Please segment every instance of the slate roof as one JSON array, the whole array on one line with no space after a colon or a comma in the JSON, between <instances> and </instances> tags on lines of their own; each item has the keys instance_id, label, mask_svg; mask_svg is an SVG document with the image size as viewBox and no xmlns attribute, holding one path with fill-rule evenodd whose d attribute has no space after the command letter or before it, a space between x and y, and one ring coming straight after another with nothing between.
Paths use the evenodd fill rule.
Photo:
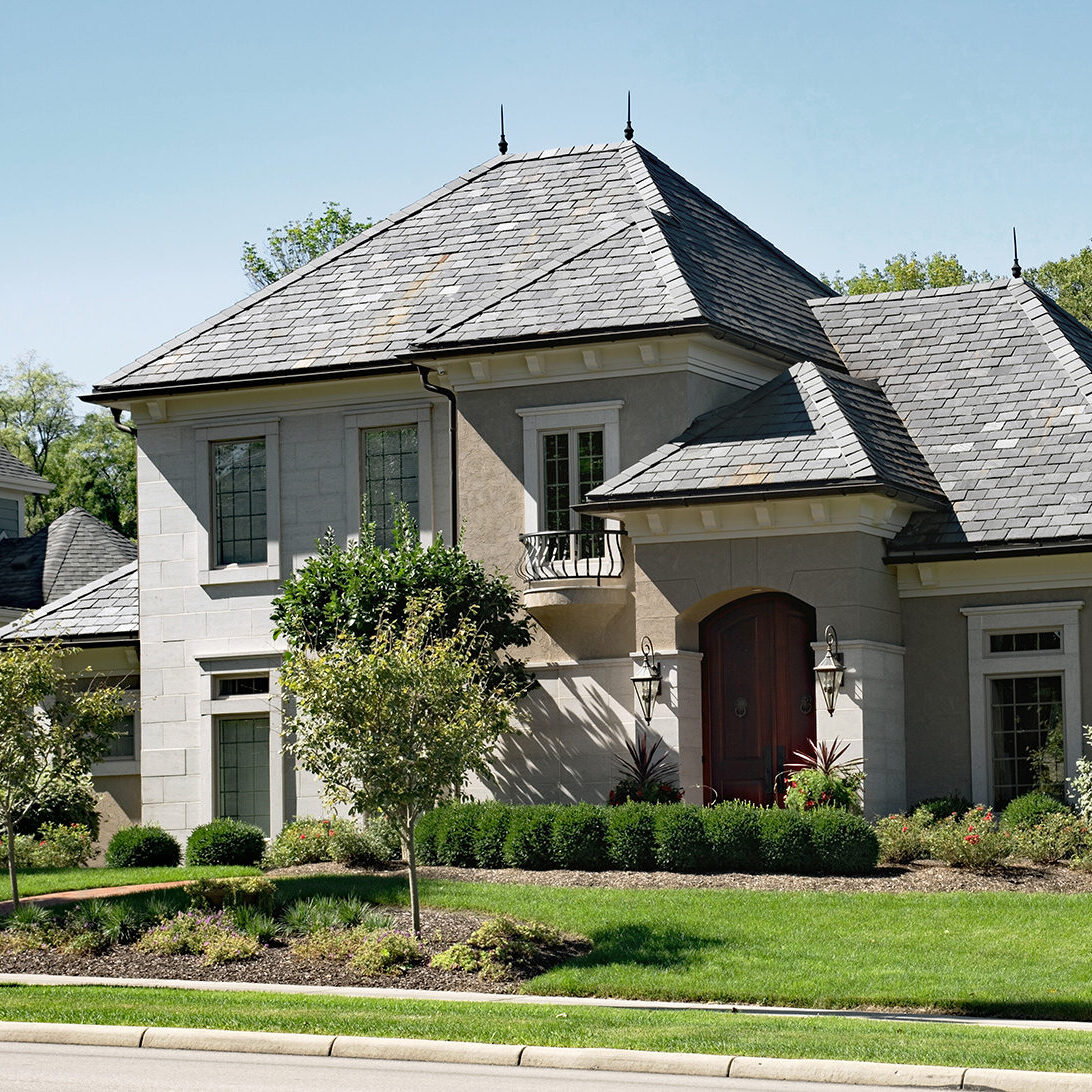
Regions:
<instances>
[{"instance_id":1,"label":"slate roof","mask_svg":"<svg viewBox=\"0 0 1092 1092\"><path fill-rule=\"evenodd\" d=\"M926 554L968 556L996 549L1015 550L1085 544L1092 538L1092 332L1022 280L1002 280L972 286L813 301L812 307L853 375L878 381L948 498L951 507L941 512L916 514L892 542L888 556L893 560Z\"/></svg>"},{"instance_id":2,"label":"slate roof","mask_svg":"<svg viewBox=\"0 0 1092 1092\"><path fill-rule=\"evenodd\" d=\"M756 494L819 493L834 489L899 493L933 508L945 503L937 482L878 385L804 361L737 401L700 416L679 437L588 494L589 511L651 503L678 503L704 498L739 498Z\"/></svg>"},{"instance_id":3,"label":"slate roof","mask_svg":"<svg viewBox=\"0 0 1092 1092\"><path fill-rule=\"evenodd\" d=\"M603 336L696 325L791 362L806 357L842 367L805 301L830 289L638 145L626 142L496 157L376 225L371 229L118 371L95 388L89 400L108 401L139 391L169 391L402 366L407 353L563 335Z\"/></svg>"},{"instance_id":4,"label":"slate roof","mask_svg":"<svg viewBox=\"0 0 1092 1092\"><path fill-rule=\"evenodd\" d=\"M133 561L83 586L0 629L0 640L58 639L69 642L131 641L136 639L139 627L137 562Z\"/></svg>"},{"instance_id":5,"label":"slate roof","mask_svg":"<svg viewBox=\"0 0 1092 1092\"><path fill-rule=\"evenodd\" d=\"M123 564L136 560L136 545L80 507L75 507L29 538L0 540L0 606L32 610L67 594Z\"/></svg>"},{"instance_id":6,"label":"slate roof","mask_svg":"<svg viewBox=\"0 0 1092 1092\"><path fill-rule=\"evenodd\" d=\"M53 490L55 486L21 461L5 448L0 445L0 485L22 490L27 493L38 494L45 494Z\"/></svg>"}]
</instances>

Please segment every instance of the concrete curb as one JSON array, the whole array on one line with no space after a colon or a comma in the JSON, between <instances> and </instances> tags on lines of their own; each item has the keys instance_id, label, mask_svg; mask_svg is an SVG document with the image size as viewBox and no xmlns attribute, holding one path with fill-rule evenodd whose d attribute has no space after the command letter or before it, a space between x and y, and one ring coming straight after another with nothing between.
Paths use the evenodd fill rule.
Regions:
<instances>
[{"instance_id":1,"label":"concrete curb","mask_svg":"<svg viewBox=\"0 0 1092 1092\"><path fill-rule=\"evenodd\" d=\"M111 1026L0 1021L0 1042L12 1042L172 1049L494 1065L561 1069L723 1077L728 1080L749 1078L924 1088L977 1089L992 1092L1092 1092L1092 1074L1062 1073L909 1065L851 1061L760 1058L612 1049L547 1047L407 1039L136 1026Z\"/></svg>"}]
</instances>

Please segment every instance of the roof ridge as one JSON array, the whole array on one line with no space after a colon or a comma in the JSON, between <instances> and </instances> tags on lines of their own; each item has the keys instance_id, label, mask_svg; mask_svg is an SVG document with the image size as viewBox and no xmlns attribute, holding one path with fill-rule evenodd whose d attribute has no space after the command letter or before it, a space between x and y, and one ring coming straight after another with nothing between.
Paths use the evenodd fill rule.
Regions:
<instances>
[{"instance_id":1,"label":"roof ridge","mask_svg":"<svg viewBox=\"0 0 1092 1092\"><path fill-rule=\"evenodd\" d=\"M411 348L422 347L439 340L440 336L481 315L535 283L544 279L581 256L596 248L637 223L635 219L619 215L609 227L603 228L582 240L561 256L533 270L522 278L498 292L492 297L472 305L445 324L439 324L422 339L413 344Z\"/></svg>"},{"instance_id":2,"label":"roof ridge","mask_svg":"<svg viewBox=\"0 0 1092 1092\"><path fill-rule=\"evenodd\" d=\"M78 517L79 513L85 513L85 509L74 507L43 529L46 535L43 563L42 596L47 602L52 598L50 594L59 577L82 522ZM59 534L51 534L51 529L59 526ZM57 545L56 551L50 549L55 541Z\"/></svg>"},{"instance_id":3,"label":"roof ridge","mask_svg":"<svg viewBox=\"0 0 1092 1092\"><path fill-rule=\"evenodd\" d=\"M1050 312L1053 307L1070 314L1034 287L1019 277L1010 282L1010 292L1015 298L1037 332L1042 336L1048 347L1087 402L1092 405L1092 368L1079 353L1062 327Z\"/></svg>"},{"instance_id":4,"label":"roof ridge","mask_svg":"<svg viewBox=\"0 0 1092 1092\"><path fill-rule=\"evenodd\" d=\"M810 307L844 306L867 302L886 301L896 298L905 299L914 299L998 289L1019 283L1023 283L1021 279L1001 277L986 281L971 282L966 284L868 293L824 296L806 301Z\"/></svg>"},{"instance_id":5,"label":"roof ridge","mask_svg":"<svg viewBox=\"0 0 1092 1092\"><path fill-rule=\"evenodd\" d=\"M19 629L39 622L87 594L120 580L137 570L138 560L133 560L120 567L81 586L53 601L48 602L0 628L0 639L16 635Z\"/></svg>"}]
</instances>

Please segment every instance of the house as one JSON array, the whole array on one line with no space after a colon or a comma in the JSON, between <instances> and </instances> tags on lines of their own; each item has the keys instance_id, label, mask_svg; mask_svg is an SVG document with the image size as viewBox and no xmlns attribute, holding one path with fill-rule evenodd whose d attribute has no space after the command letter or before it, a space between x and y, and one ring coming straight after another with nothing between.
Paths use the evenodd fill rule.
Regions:
<instances>
[{"instance_id":1,"label":"house","mask_svg":"<svg viewBox=\"0 0 1092 1092\"><path fill-rule=\"evenodd\" d=\"M524 703L528 732L507 742L487 791L512 800L605 800L625 741L644 727L631 683L646 637L663 682L649 725L677 753L687 800L772 799L776 778L808 739L842 738L865 763L865 809L876 814L943 792L1001 801L1031 786L1029 751L1060 730L1072 770L1092 674L1087 598L1092 587L1092 334L1019 278L951 289L843 299L642 147L629 142L494 157L338 248L110 375L87 400L131 413L138 432L141 675L140 768L143 819L182 833L218 814L239 816L273 831L293 815L319 811L318 786L281 754L280 654L268 617L281 580L309 555L320 533L357 534L362 497L384 537L398 502L409 505L426 540L439 533L516 580L539 627L528 657L541 685ZM830 714L812 674L829 626L846 670Z\"/></svg>"}]
</instances>

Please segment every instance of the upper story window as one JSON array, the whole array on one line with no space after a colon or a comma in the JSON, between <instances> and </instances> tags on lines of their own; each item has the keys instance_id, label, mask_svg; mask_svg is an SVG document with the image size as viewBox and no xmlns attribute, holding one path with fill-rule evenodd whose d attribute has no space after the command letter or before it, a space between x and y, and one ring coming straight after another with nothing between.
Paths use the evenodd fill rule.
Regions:
<instances>
[{"instance_id":1,"label":"upper story window","mask_svg":"<svg viewBox=\"0 0 1092 1092\"><path fill-rule=\"evenodd\" d=\"M989 633L989 654L995 654L1058 651L1062 650L1062 633L1061 629L995 633Z\"/></svg>"},{"instance_id":2,"label":"upper story window","mask_svg":"<svg viewBox=\"0 0 1092 1092\"><path fill-rule=\"evenodd\" d=\"M19 511L19 502L12 498L0 498L0 537L13 538L19 537L20 528Z\"/></svg>"},{"instance_id":3,"label":"upper story window","mask_svg":"<svg viewBox=\"0 0 1092 1092\"><path fill-rule=\"evenodd\" d=\"M558 432L541 433L542 467L542 508L540 525L542 530L558 532L577 531L573 550L567 543L564 549L566 556L574 552L579 556L598 556L602 553L604 520L574 512L572 506L581 503L592 489L604 482L604 438L602 429L574 429Z\"/></svg>"},{"instance_id":4,"label":"upper story window","mask_svg":"<svg viewBox=\"0 0 1092 1092\"><path fill-rule=\"evenodd\" d=\"M362 454L363 498L366 518L375 525L376 543L384 548L392 546L399 508L404 506L416 525L420 527L420 485L418 425L411 425L369 428L362 430Z\"/></svg>"},{"instance_id":5,"label":"upper story window","mask_svg":"<svg viewBox=\"0 0 1092 1092\"><path fill-rule=\"evenodd\" d=\"M213 443L213 472L215 539L215 565L265 563L267 555L266 452L265 438L257 438Z\"/></svg>"}]
</instances>

